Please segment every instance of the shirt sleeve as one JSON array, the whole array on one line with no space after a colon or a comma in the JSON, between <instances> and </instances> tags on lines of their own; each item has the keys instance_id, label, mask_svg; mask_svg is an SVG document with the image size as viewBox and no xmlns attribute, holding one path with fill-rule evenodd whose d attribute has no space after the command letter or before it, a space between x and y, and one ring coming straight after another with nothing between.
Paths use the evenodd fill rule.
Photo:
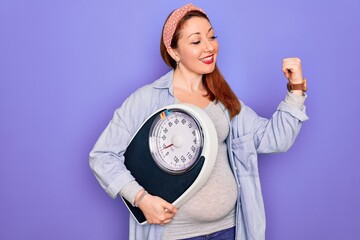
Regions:
<instances>
[{"instance_id":1,"label":"shirt sleeve","mask_svg":"<svg viewBox=\"0 0 360 240\"><path fill-rule=\"evenodd\" d=\"M116 198L122 189L135 179L131 174L124 164L125 160L124 154L132 138L144 120L149 114L150 108L149 104L152 102L144 99L151 99L146 88L141 88L129 96L119 108L114 113L113 117L95 144L89 156L89 164L94 174L101 186L112 198ZM136 191L138 187L124 195L130 200L134 197L132 192Z\"/></svg>"},{"instance_id":2,"label":"shirt sleeve","mask_svg":"<svg viewBox=\"0 0 360 240\"><path fill-rule=\"evenodd\" d=\"M285 152L291 147L300 131L303 122L309 119L306 113L306 107L304 103L307 96L299 96L288 92L285 98L279 105L276 112L272 115L270 119L260 117L255 114L254 125L253 132L254 130L254 140L257 152L260 153L264 153Z\"/></svg>"},{"instance_id":3,"label":"shirt sleeve","mask_svg":"<svg viewBox=\"0 0 360 240\"><path fill-rule=\"evenodd\" d=\"M127 185L121 189L120 194L123 197L134 206L134 202L137 194L143 187L141 187L135 180L130 182Z\"/></svg>"},{"instance_id":4,"label":"shirt sleeve","mask_svg":"<svg viewBox=\"0 0 360 240\"><path fill-rule=\"evenodd\" d=\"M284 102L299 109L300 110L302 110L303 107L307 96L305 93L301 96L295 94L290 92L288 92L285 98Z\"/></svg>"},{"instance_id":5,"label":"shirt sleeve","mask_svg":"<svg viewBox=\"0 0 360 240\"><path fill-rule=\"evenodd\" d=\"M126 186L130 182L135 180L124 164L124 153L132 136L127 126L122 117L122 110L116 110L113 118L98 139L89 156L89 164L95 176L102 187L112 198L116 198L122 188Z\"/></svg>"}]
</instances>

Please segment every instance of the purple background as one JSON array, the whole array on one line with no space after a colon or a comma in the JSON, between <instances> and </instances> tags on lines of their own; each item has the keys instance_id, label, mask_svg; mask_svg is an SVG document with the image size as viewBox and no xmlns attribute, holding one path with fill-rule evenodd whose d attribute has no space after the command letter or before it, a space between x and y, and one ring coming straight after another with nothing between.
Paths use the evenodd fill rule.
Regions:
<instances>
[{"instance_id":1,"label":"purple background","mask_svg":"<svg viewBox=\"0 0 360 240\"><path fill-rule=\"evenodd\" d=\"M127 96L137 88L158 78L168 70L159 54L159 41L163 23L170 11L188 1L96 1L0 0L0 7L0 197L0 239L8 240L19 239L100 239L113 240L126 239L128 234L128 213L120 199L112 200L99 186L88 165L88 153L117 108ZM308 79L309 88L307 106L310 119L304 126L294 146L286 153L260 156L260 171L267 216L267 240L360 239L360 189L359 124L360 110L358 96L360 81L360 4L358 0L315 1L311 0L295 1L282 0L268 1L192 1L207 11L213 23L220 45L219 67L239 98L263 116L269 117L285 95L286 80L281 71L282 58L297 56L302 59L304 74Z\"/></svg>"}]
</instances>

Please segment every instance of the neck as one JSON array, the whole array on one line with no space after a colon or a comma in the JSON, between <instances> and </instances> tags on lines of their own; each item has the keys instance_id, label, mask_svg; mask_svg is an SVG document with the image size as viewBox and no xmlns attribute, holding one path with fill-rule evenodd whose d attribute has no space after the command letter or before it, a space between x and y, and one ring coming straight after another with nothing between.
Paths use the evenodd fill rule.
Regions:
<instances>
[{"instance_id":1,"label":"neck","mask_svg":"<svg viewBox=\"0 0 360 240\"><path fill-rule=\"evenodd\" d=\"M202 81L202 74L191 73L187 71L182 70L178 68L174 70L174 87L175 87L191 92L203 91L204 87Z\"/></svg>"}]
</instances>

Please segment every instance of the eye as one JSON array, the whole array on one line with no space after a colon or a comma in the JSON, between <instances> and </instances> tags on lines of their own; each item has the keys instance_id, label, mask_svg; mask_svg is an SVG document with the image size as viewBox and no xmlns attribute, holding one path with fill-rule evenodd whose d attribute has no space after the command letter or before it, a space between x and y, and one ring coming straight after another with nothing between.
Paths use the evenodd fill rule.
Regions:
<instances>
[{"instance_id":1,"label":"eye","mask_svg":"<svg viewBox=\"0 0 360 240\"><path fill-rule=\"evenodd\" d=\"M191 43L196 45L200 44L200 41L195 41L197 42L193 42Z\"/></svg>"},{"instance_id":2,"label":"eye","mask_svg":"<svg viewBox=\"0 0 360 240\"><path fill-rule=\"evenodd\" d=\"M209 38L212 40L216 40L217 38L217 36L213 36Z\"/></svg>"}]
</instances>

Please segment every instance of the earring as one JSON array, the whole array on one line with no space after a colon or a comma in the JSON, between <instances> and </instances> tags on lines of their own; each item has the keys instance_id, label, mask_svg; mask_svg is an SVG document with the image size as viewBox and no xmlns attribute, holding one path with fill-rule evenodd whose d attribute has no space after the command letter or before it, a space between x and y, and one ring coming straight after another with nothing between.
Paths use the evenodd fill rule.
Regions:
<instances>
[{"instance_id":1,"label":"earring","mask_svg":"<svg viewBox=\"0 0 360 240\"><path fill-rule=\"evenodd\" d=\"M178 61L176 63L178 69L180 61Z\"/></svg>"}]
</instances>

